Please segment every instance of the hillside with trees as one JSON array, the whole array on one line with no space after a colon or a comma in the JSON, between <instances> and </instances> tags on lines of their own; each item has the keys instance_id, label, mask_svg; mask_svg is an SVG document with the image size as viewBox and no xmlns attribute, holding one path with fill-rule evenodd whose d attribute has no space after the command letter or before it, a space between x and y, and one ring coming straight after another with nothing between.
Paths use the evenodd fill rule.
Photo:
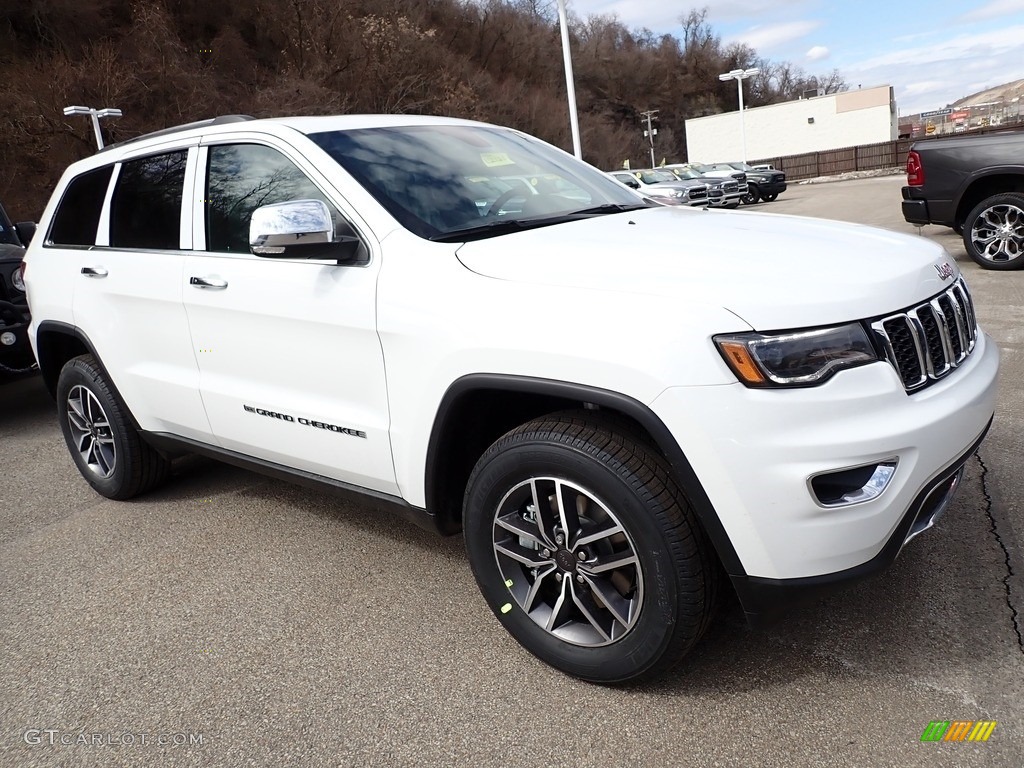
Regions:
<instances>
[{"instance_id":1,"label":"hillside with trees","mask_svg":"<svg viewBox=\"0 0 1024 768\"><path fill-rule=\"evenodd\" d=\"M125 116L102 123L108 141L119 141L168 126L223 114L275 115L385 112L439 114L479 119L515 127L567 149L571 148L556 3L552 0L231 0L21 0L0 23L0 49L6 105L0 117L0 197L15 219L37 219L66 164L96 151L88 120L61 114L65 105L121 108ZM757 106L796 98L807 88L846 89L837 71L817 79L788 63L768 62L745 44L724 44L706 20L706 11L694 11L680 19L678 31L668 36L625 27L615 16L572 17L570 25L584 158L600 168L619 167L627 158L636 166L650 161L639 113L658 108L657 158L685 159L684 119L736 109L736 83L718 81L719 72L759 66L763 73L745 83L746 104Z\"/></svg>"}]
</instances>

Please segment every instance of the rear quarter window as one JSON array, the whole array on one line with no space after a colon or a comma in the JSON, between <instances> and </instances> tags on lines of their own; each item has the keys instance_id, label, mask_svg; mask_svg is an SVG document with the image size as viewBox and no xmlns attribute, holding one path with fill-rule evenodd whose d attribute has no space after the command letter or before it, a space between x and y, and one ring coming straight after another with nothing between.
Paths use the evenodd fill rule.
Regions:
<instances>
[{"instance_id":1,"label":"rear quarter window","mask_svg":"<svg viewBox=\"0 0 1024 768\"><path fill-rule=\"evenodd\" d=\"M83 174L73 179L66 188L52 220L47 241L57 245L69 245L90 246L95 244L100 215L113 166L107 166Z\"/></svg>"}]
</instances>

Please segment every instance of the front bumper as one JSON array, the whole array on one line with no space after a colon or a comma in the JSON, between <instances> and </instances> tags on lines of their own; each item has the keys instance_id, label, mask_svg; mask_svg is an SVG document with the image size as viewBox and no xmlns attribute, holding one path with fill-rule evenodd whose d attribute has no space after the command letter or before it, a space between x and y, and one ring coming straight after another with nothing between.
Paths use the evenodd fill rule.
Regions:
<instances>
[{"instance_id":1,"label":"front bumper","mask_svg":"<svg viewBox=\"0 0 1024 768\"><path fill-rule=\"evenodd\" d=\"M780 194L786 191L787 187L787 183L785 181L775 182L764 182L758 181L756 183L761 195L770 194Z\"/></svg>"},{"instance_id":2,"label":"front bumper","mask_svg":"<svg viewBox=\"0 0 1024 768\"><path fill-rule=\"evenodd\" d=\"M31 372L34 368L34 358L28 333L29 317L28 307L21 304L0 300L0 381L22 374Z\"/></svg>"},{"instance_id":3,"label":"front bumper","mask_svg":"<svg viewBox=\"0 0 1024 768\"><path fill-rule=\"evenodd\" d=\"M739 191L730 193L724 193L718 196L714 196L710 197L709 207L715 208L726 207L736 207L742 202L743 193Z\"/></svg>"},{"instance_id":4,"label":"front bumper","mask_svg":"<svg viewBox=\"0 0 1024 768\"><path fill-rule=\"evenodd\" d=\"M869 577L891 565L907 542L933 526L947 509L960 485L967 461L973 456L987 433L990 422L975 443L937 479L922 490L880 552L872 559L860 565L841 571L817 576L788 579L775 579L747 576L731 576L731 580L743 607L748 624L752 627L763 627L775 622L796 605L802 604Z\"/></svg>"},{"instance_id":5,"label":"front bumper","mask_svg":"<svg viewBox=\"0 0 1024 768\"><path fill-rule=\"evenodd\" d=\"M880 569L893 560L913 529L923 507L935 507L928 495L952 479L981 442L994 413L999 351L987 336L980 334L974 351L955 373L924 390L908 396L891 365L882 362L845 371L821 387L787 390L755 390L736 385L668 389L650 405L673 433L703 486L740 564L730 572L749 617L774 614L776 603L790 601L789 595L839 584ZM824 507L812 496L807 479L821 473L882 461L896 456L898 467L885 491L875 499L840 507Z\"/></svg>"}]
</instances>

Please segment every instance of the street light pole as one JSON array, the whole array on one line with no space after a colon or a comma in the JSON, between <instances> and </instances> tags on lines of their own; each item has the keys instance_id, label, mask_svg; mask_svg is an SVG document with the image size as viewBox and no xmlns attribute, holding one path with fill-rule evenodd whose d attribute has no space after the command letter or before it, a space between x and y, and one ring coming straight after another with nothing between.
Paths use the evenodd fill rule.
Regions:
<instances>
[{"instance_id":1,"label":"street light pole","mask_svg":"<svg viewBox=\"0 0 1024 768\"><path fill-rule=\"evenodd\" d=\"M735 79L737 83L738 93L739 111L742 153L741 159L745 164L747 159L746 154L745 126L744 115L743 88L742 84L743 80L761 72L757 67L744 70L740 69L735 69L727 73L718 75L721 81L726 81Z\"/></svg>"},{"instance_id":2,"label":"street light pole","mask_svg":"<svg viewBox=\"0 0 1024 768\"><path fill-rule=\"evenodd\" d=\"M582 151L576 103L574 82L566 12L565 0L558 0L558 8L567 92L569 113L574 152L577 159L582 159Z\"/></svg>"},{"instance_id":3,"label":"street light pole","mask_svg":"<svg viewBox=\"0 0 1024 768\"><path fill-rule=\"evenodd\" d=\"M104 145L99 123L99 118L112 117L122 117L122 110L114 108L108 108L97 110L93 108L81 106L68 106L63 109L63 114L67 116L76 115L90 115L92 124L98 149L103 149Z\"/></svg>"}]
</instances>

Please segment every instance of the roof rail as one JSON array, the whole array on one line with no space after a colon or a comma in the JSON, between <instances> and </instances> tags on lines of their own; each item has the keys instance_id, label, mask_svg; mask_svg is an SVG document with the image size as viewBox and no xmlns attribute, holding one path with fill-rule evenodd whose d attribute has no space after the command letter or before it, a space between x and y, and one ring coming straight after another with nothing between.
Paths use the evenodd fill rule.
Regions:
<instances>
[{"instance_id":1,"label":"roof rail","mask_svg":"<svg viewBox=\"0 0 1024 768\"><path fill-rule=\"evenodd\" d=\"M158 130L112 144L107 145L98 152L102 152L112 148L124 146L142 140L172 134L183 131L202 127L250 121L257 118L247 115L225 115L214 118L202 120Z\"/></svg>"}]
</instances>

